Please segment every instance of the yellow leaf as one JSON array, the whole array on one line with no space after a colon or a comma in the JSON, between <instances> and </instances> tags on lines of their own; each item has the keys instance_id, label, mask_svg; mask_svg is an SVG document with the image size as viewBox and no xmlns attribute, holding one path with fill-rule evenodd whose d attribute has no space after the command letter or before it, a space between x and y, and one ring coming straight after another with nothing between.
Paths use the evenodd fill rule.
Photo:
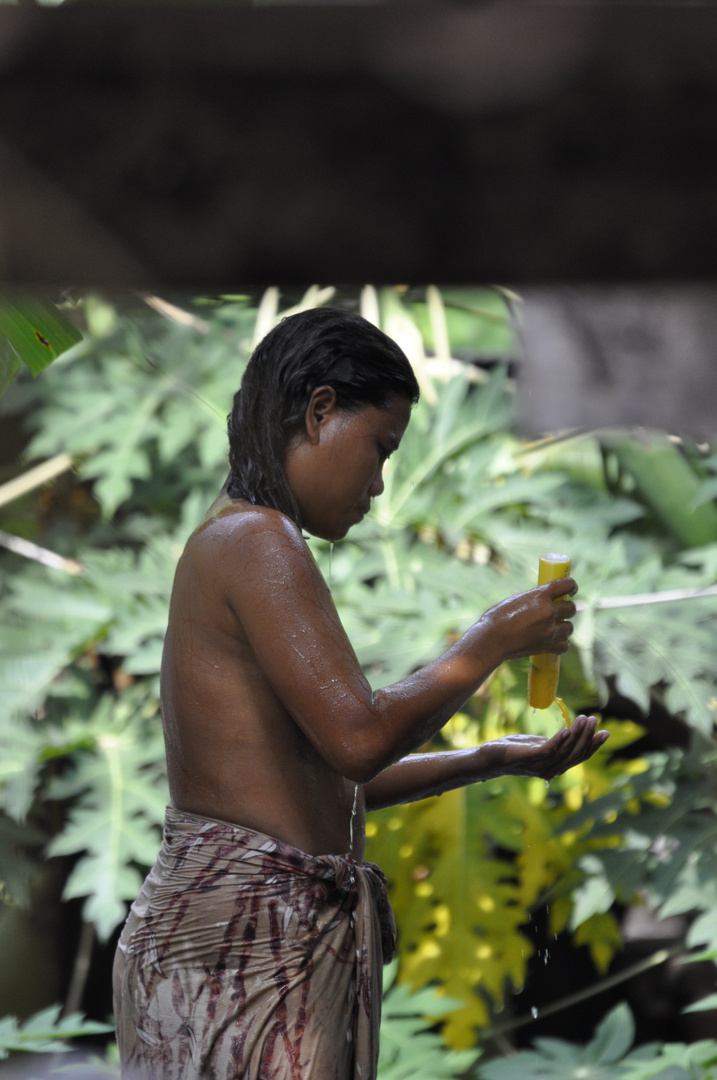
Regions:
<instances>
[{"instance_id":1,"label":"yellow leaf","mask_svg":"<svg viewBox=\"0 0 717 1080\"><path fill-rule=\"evenodd\" d=\"M575 930L574 939L576 945L588 945L594 963L597 969L601 974L605 974L616 951L622 947L623 943L618 923L614 916L609 912L593 914Z\"/></svg>"},{"instance_id":2,"label":"yellow leaf","mask_svg":"<svg viewBox=\"0 0 717 1080\"><path fill-rule=\"evenodd\" d=\"M521 902L513 863L494 857L490 836L490 816L494 811L494 800L483 785L473 790L461 789L404 807L380 812L372 818L378 827L370 840L369 857L381 864L389 881L391 898L400 930L401 967L398 978L416 987L438 980L447 995L463 1002L463 1007L452 1013L444 1034L452 1047L464 1048L475 1044L475 1029L486 1024L491 1016L486 995L500 1007L508 982L518 989L522 985L532 946L519 929L529 916Z\"/></svg>"}]
</instances>

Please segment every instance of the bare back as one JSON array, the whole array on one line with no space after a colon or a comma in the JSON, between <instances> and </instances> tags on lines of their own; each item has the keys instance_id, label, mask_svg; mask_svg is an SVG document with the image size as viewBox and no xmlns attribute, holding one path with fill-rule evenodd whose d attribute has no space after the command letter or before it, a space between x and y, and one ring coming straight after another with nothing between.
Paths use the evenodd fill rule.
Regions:
<instances>
[{"instance_id":1,"label":"bare back","mask_svg":"<svg viewBox=\"0 0 717 1080\"><path fill-rule=\"evenodd\" d=\"M272 674L272 662L281 665L282 654L295 664L316 668L316 651L323 647L312 624L311 607L340 625L327 588L298 530L275 512L221 497L189 540L176 571L162 664L161 699L171 798L176 808L254 828L312 854L343 853L349 851L351 830L355 857L362 857L364 809L360 784L357 814L350 827L356 785L331 766L292 713L291 695ZM296 559L304 587L297 588L292 566L287 566L283 601L286 618L281 618L282 582L277 579L277 560L262 559L261 527L265 522L269 538L278 528L294 530L289 560ZM243 543L248 514L251 519L250 538ZM328 652L345 644L333 641ZM261 602L266 581L266 603Z\"/></svg>"}]
</instances>

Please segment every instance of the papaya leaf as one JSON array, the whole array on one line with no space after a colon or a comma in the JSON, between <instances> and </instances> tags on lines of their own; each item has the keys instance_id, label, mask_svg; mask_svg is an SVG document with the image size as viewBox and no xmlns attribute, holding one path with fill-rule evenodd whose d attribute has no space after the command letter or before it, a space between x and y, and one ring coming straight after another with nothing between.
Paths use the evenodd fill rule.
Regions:
<instances>
[{"instance_id":1,"label":"papaya leaf","mask_svg":"<svg viewBox=\"0 0 717 1080\"><path fill-rule=\"evenodd\" d=\"M0 729L0 796L4 812L17 821L23 821L33 802L39 771L41 754L45 744L43 736L35 724L25 718L17 719L7 716Z\"/></svg>"},{"instance_id":2,"label":"papaya leaf","mask_svg":"<svg viewBox=\"0 0 717 1080\"><path fill-rule=\"evenodd\" d=\"M635 1035L635 1025L630 1009L625 1003L621 1003L610 1012L597 1027L593 1038L586 1048L586 1060L599 1064L614 1064L626 1054L632 1045Z\"/></svg>"},{"instance_id":3,"label":"papaya leaf","mask_svg":"<svg viewBox=\"0 0 717 1080\"><path fill-rule=\"evenodd\" d=\"M605 436L604 440L624 468L633 476L638 491L652 510L685 547L697 547L717 540L717 508L710 502L699 499L700 485L699 477L689 461L667 437L658 433L649 433L644 440Z\"/></svg>"},{"instance_id":4,"label":"papaya leaf","mask_svg":"<svg viewBox=\"0 0 717 1080\"><path fill-rule=\"evenodd\" d=\"M105 598L93 592L92 585L84 580L32 565L20 573L7 577L0 622L0 739L13 737L10 729L6 735L2 719L33 710L42 701L51 683L72 659L100 634L111 617L111 610ZM37 618L38 612L44 613L41 620Z\"/></svg>"},{"instance_id":5,"label":"papaya leaf","mask_svg":"<svg viewBox=\"0 0 717 1080\"><path fill-rule=\"evenodd\" d=\"M91 720L91 727L95 735L96 749L77 756L74 770L50 784L48 798L72 800L65 828L52 839L47 850L49 856L80 854L63 891L66 899L85 896L84 919L95 923L99 938L105 941L126 915L126 902L135 898L143 879L137 867L152 864L159 846L160 831L168 798L161 763L163 758L161 728L156 715L150 720L143 717L141 704L128 695L114 709L107 699L102 700Z\"/></svg>"},{"instance_id":6,"label":"papaya leaf","mask_svg":"<svg viewBox=\"0 0 717 1080\"><path fill-rule=\"evenodd\" d=\"M54 1005L40 1011L21 1023L13 1016L0 1017L0 1059L8 1057L11 1052L48 1053L66 1052L71 1048L65 1041L83 1036L105 1034L113 1030L112 1025L85 1019L79 1012L60 1018L61 1005Z\"/></svg>"},{"instance_id":7,"label":"papaya leaf","mask_svg":"<svg viewBox=\"0 0 717 1080\"><path fill-rule=\"evenodd\" d=\"M517 987L521 986L532 945L517 929L528 917L520 903L510 864L491 857L483 834L491 816L472 800L473 790L450 791L443 796L372 815L371 858L379 858L391 886L391 899L401 926L402 950L401 979L416 987L438 979L445 994L463 1003L446 1021L446 1038L450 1045L464 1048L473 1044L473 1028L486 1022L488 1014L487 1001L477 989L501 1002L507 977ZM397 849L392 837L401 840Z\"/></svg>"},{"instance_id":8,"label":"papaya leaf","mask_svg":"<svg viewBox=\"0 0 717 1080\"><path fill-rule=\"evenodd\" d=\"M717 1075L717 1040L710 1039L698 1041L689 1045L682 1043L668 1043L653 1049L651 1057L645 1062L636 1052L625 1059L622 1076L626 1080L692 1080L714 1080Z\"/></svg>"},{"instance_id":9,"label":"papaya leaf","mask_svg":"<svg viewBox=\"0 0 717 1080\"><path fill-rule=\"evenodd\" d=\"M394 983L396 964L385 972L387 984L383 1000L378 1071L378 1080L441 1080L462 1075L477 1060L477 1050L456 1051L447 1048L440 1034L431 1029L435 1024L425 1018L444 1017L460 1006L460 1002L454 1001L441 995L433 988L427 988L412 994L406 986Z\"/></svg>"},{"instance_id":10,"label":"papaya leaf","mask_svg":"<svg viewBox=\"0 0 717 1080\"><path fill-rule=\"evenodd\" d=\"M626 1075L624 1064L635 1034L634 1022L628 1006L620 1003L600 1023L592 1040L584 1047L556 1038L540 1038L535 1040L533 1050L521 1051L509 1058L501 1058L478 1066L477 1073L480 1080L565 1080L619 1080ZM655 1049L641 1048L639 1060L644 1067L651 1068L644 1063L655 1055ZM657 1072L646 1071L643 1076L656 1076Z\"/></svg>"}]
</instances>

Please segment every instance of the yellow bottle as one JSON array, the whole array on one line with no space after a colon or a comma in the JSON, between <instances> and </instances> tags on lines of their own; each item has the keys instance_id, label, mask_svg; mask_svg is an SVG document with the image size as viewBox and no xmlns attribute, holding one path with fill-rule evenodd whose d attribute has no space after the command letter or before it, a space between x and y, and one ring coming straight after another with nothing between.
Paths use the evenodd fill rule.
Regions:
<instances>
[{"instance_id":1,"label":"yellow bottle","mask_svg":"<svg viewBox=\"0 0 717 1080\"><path fill-rule=\"evenodd\" d=\"M556 699L560 662L560 655L547 653L531 656L528 680L528 702L531 707L539 709L547 709ZM566 555L550 553L540 556L538 582L539 586L570 574L571 568L571 559Z\"/></svg>"}]
</instances>

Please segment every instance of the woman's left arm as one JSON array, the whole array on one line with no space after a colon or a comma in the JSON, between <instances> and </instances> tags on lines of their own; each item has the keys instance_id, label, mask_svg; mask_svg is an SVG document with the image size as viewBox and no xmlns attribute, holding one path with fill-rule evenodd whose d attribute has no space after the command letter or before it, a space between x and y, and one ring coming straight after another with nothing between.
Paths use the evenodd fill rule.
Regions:
<instances>
[{"instance_id":1,"label":"woman's left arm","mask_svg":"<svg viewBox=\"0 0 717 1080\"><path fill-rule=\"evenodd\" d=\"M366 809L372 810L417 800L470 784L503 775L535 776L549 780L590 757L608 738L608 731L596 731L597 719L593 716L580 715L569 728L563 728L551 739L530 735L509 735L472 749L412 755L402 759L364 786Z\"/></svg>"}]
</instances>

